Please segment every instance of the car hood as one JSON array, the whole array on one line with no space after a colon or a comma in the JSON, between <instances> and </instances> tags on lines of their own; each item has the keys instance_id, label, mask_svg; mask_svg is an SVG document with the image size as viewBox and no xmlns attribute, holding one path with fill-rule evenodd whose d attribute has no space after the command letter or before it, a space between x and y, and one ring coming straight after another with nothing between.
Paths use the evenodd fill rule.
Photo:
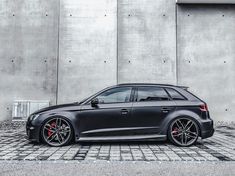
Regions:
<instances>
[{"instance_id":1,"label":"car hood","mask_svg":"<svg viewBox=\"0 0 235 176\"><path fill-rule=\"evenodd\" d=\"M78 105L80 104L78 102L74 102L74 103L63 104L51 106L44 108L34 112L33 114L43 113L44 112L53 110L62 109L63 107L63 109L67 107L79 106Z\"/></svg>"}]
</instances>

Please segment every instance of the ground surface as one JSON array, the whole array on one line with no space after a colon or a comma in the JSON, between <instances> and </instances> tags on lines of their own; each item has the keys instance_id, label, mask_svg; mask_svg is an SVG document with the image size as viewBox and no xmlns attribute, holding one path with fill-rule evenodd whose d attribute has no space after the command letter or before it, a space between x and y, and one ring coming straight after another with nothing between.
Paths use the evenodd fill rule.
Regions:
<instances>
[{"instance_id":1,"label":"ground surface","mask_svg":"<svg viewBox=\"0 0 235 176\"><path fill-rule=\"evenodd\" d=\"M196 145L189 147L178 147L166 142L146 142L110 143L78 143L63 147L50 147L46 145L29 142L26 138L25 130L21 128L21 130L12 129L6 130L0 130L0 160L67 160L65 161L71 160L83 162L86 161L213 161L235 161L235 127L217 127L214 136L208 139L198 141Z\"/></svg>"},{"instance_id":2,"label":"ground surface","mask_svg":"<svg viewBox=\"0 0 235 176\"><path fill-rule=\"evenodd\" d=\"M75 161L0 161L0 175L3 176L19 175L30 176L34 175L43 176L56 176L54 175L63 176L73 176L77 175L86 176L164 176L189 176L193 175L206 176L234 176L235 170L235 162L223 162L219 161L215 162L193 162L186 161L169 162L163 161L161 162L157 161L153 162L133 161L118 162L114 161L111 162L103 161L90 162L86 161L81 162Z\"/></svg>"}]
</instances>

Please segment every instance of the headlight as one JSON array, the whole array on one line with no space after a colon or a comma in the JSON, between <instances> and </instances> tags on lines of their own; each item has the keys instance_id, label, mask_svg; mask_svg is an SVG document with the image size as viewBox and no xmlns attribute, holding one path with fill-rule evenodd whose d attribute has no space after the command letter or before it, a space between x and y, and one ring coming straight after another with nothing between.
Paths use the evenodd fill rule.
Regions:
<instances>
[{"instance_id":1,"label":"headlight","mask_svg":"<svg viewBox=\"0 0 235 176\"><path fill-rule=\"evenodd\" d=\"M34 115L30 115L29 120L30 121L35 120L41 115L39 114L32 114Z\"/></svg>"}]
</instances>

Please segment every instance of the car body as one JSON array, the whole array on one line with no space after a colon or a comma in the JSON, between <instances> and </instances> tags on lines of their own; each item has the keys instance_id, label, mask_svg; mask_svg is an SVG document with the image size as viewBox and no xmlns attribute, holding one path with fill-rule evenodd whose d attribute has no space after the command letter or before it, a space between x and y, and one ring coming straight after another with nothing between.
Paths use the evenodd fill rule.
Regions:
<instances>
[{"instance_id":1,"label":"car body","mask_svg":"<svg viewBox=\"0 0 235 176\"><path fill-rule=\"evenodd\" d=\"M120 84L104 89L99 92L80 102L53 106L42 109L30 115L26 125L27 134L29 140L39 142L43 141L52 146L60 146L72 141L102 141L145 140L163 140L170 139L174 144L182 146L189 146L196 142L198 137L205 138L212 136L214 132L213 121L210 117L206 103L188 91L186 87L163 84L131 83L127 84ZM66 137L67 141L60 142ZM47 139L54 141L50 143ZM188 143L184 141L192 140Z\"/></svg>"}]
</instances>

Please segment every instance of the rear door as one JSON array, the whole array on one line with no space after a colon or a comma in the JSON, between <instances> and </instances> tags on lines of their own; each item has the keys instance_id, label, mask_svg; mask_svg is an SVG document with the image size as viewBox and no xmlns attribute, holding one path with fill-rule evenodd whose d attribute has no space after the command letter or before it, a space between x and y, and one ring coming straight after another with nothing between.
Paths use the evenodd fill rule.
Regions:
<instances>
[{"instance_id":1,"label":"rear door","mask_svg":"<svg viewBox=\"0 0 235 176\"><path fill-rule=\"evenodd\" d=\"M143 86L135 88L135 93L134 100L132 108L132 114L130 118L130 120L133 125L133 127L138 127L136 130L136 134L155 134L159 133L159 128L161 124L165 117L175 109L175 105L174 101L172 101L167 93L164 88L155 86Z\"/></svg>"}]
</instances>

